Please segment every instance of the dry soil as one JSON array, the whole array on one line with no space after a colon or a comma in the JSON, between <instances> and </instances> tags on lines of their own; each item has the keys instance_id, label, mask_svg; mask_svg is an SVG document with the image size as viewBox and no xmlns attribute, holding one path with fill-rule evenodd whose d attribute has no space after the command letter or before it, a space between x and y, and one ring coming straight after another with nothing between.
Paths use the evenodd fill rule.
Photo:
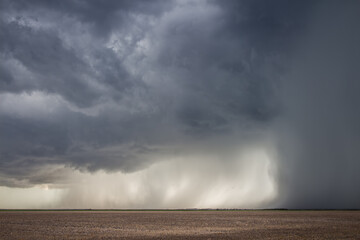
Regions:
<instances>
[{"instance_id":1,"label":"dry soil","mask_svg":"<svg viewBox=\"0 0 360 240\"><path fill-rule=\"evenodd\" d=\"M150 238L163 239L360 239L360 211L0 211L0 239L146 239Z\"/></svg>"}]
</instances>

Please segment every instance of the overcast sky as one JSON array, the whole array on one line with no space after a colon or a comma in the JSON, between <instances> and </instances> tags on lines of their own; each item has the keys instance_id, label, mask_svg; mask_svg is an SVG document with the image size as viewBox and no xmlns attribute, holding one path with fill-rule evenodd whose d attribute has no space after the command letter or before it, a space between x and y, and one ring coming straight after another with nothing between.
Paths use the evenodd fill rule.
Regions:
<instances>
[{"instance_id":1,"label":"overcast sky","mask_svg":"<svg viewBox=\"0 0 360 240\"><path fill-rule=\"evenodd\" d=\"M44 0L24 1L0 0L0 208L181 208L204 207L258 208L273 207L300 208L360 208L360 1L353 1L221 0L84 1L76 0L52 1Z\"/></svg>"}]
</instances>

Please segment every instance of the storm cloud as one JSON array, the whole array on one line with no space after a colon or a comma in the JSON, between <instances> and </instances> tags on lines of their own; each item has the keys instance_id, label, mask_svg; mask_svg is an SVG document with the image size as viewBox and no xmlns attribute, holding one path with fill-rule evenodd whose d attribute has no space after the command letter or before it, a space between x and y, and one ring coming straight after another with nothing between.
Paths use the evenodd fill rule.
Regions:
<instances>
[{"instance_id":1,"label":"storm cloud","mask_svg":"<svg viewBox=\"0 0 360 240\"><path fill-rule=\"evenodd\" d=\"M356 172L360 170L359 155L359 79L360 33L358 28L360 5L355 1L143 1L9 1L2 0L0 7L0 185L9 188L31 188L44 185L67 191L47 206L56 207L279 207L304 208L359 208L359 178Z\"/></svg>"}]
</instances>

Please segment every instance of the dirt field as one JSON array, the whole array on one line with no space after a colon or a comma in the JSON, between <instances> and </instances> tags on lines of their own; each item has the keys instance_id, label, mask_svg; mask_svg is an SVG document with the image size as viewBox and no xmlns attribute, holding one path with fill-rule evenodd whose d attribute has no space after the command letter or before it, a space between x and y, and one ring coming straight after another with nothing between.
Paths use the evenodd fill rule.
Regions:
<instances>
[{"instance_id":1,"label":"dirt field","mask_svg":"<svg viewBox=\"0 0 360 240\"><path fill-rule=\"evenodd\" d=\"M360 239L360 211L126 211L108 211L104 212L96 211L45 211L24 212L14 211L1 211L0 216L0 239L144 239L148 238L167 239Z\"/></svg>"}]
</instances>

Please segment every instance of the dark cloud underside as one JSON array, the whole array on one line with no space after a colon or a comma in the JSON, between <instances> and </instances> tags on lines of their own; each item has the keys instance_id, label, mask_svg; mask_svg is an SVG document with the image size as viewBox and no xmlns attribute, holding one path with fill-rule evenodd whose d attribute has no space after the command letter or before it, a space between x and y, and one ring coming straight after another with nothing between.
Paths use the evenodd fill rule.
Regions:
<instances>
[{"instance_id":1,"label":"dark cloud underside","mask_svg":"<svg viewBox=\"0 0 360 240\"><path fill-rule=\"evenodd\" d=\"M357 1L141 1L3 1L0 6L0 186L30 186L41 183L63 183L67 175L54 167L60 166L93 172L98 170L132 172L147 168L161 159L203 153L219 155L225 165L231 162L233 152L269 138L276 148L273 164L277 166L277 182L279 189L278 205L294 207L359 207L359 179L356 173L359 168L359 112L357 107L359 84L359 32L358 27L360 7Z\"/></svg>"}]
</instances>

